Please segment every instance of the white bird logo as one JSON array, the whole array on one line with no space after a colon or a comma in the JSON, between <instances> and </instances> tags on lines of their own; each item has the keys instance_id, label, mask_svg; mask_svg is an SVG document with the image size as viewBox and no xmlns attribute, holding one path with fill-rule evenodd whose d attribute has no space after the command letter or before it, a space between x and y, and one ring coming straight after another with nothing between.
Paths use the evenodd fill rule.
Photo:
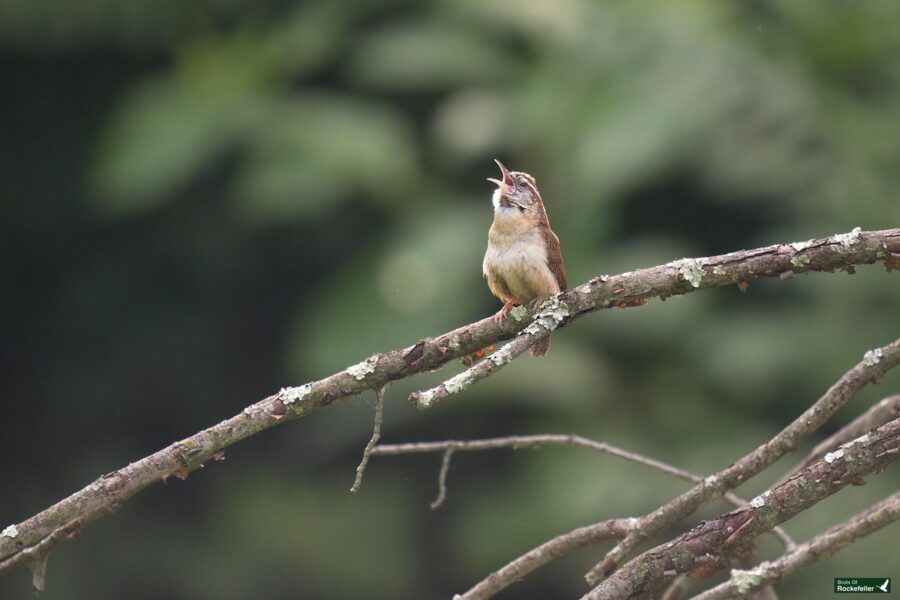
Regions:
<instances>
[{"instance_id":1,"label":"white bird logo","mask_svg":"<svg viewBox=\"0 0 900 600\"><path fill-rule=\"evenodd\" d=\"M886 579L884 583L880 586L876 586L883 592L887 592L888 587L890 583L890 579Z\"/></svg>"}]
</instances>

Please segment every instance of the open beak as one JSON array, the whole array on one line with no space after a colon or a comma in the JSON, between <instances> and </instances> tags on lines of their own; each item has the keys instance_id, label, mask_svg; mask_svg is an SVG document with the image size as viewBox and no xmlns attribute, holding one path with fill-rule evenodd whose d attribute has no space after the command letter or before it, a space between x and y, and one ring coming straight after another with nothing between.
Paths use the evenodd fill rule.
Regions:
<instances>
[{"instance_id":1,"label":"open beak","mask_svg":"<svg viewBox=\"0 0 900 600\"><path fill-rule=\"evenodd\" d=\"M498 160L494 159L501 171L502 175L502 180L491 178L487 178L487 180L495 184L502 190L515 186L515 181L506 167Z\"/></svg>"}]
</instances>

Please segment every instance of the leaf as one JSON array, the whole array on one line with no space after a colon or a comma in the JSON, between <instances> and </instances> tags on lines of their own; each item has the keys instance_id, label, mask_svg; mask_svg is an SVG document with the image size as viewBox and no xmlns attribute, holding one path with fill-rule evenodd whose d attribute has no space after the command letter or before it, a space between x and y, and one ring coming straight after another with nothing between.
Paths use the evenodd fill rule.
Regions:
<instances>
[{"instance_id":1,"label":"leaf","mask_svg":"<svg viewBox=\"0 0 900 600\"><path fill-rule=\"evenodd\" d=\"M409 125L400 115L377 102L353 99L344 95L311 92L289 99L274 110L265 127L255 132L246 160L239 173L232 206L243 216L257 222L269 222L274 219L294 218L316 212L353 193L362 192L364 199L378 203L396 203L407 197L416 180L416 153Z\"/></svg>"},{"instance_id":2,"label":"leaf","mask_svg":"<svg viewBox=\"0 0 900 600\"><path fill-rule=\"evenodd\" d=\"M174 74L144 83L129 94L102 138L94 176L95 195L93 201L98 209L112 213L129 213L148 210L175 198L175 193L227 152L259 117L267 112L266 82L271 66L270 57L251 39L236 38L227 40L205 39L184 49Z\"/></svg>"},{"instance_id":3,"label":"leaf","mask_svg":"<svg viewBox=\"0 0 900 600\"><path fill-rule=\"evenodd\" d=\"M425 90L443 89L468 84L508 80L516 68L516 63L487 38L476 37L469 30L443 25L411 22L387 27L368 35L360 41L349 59L347 73L352 80L366 85L395 90L410 90L420 93Z\"/></svg>"}]
</instances>

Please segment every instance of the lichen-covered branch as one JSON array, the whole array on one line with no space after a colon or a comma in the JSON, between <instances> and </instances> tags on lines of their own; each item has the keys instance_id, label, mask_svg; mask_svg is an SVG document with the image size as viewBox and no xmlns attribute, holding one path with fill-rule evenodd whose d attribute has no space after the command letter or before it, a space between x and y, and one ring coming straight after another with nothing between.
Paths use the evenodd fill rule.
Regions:
<instances>
[{"instance_id":1,"label":"lichen-covered branch","mask_svg":"<svg viewBox=\"0 0 900 600\"><path fill-rule=\"evenodd\" d=\"M848 371L816 402L774 437L725 469L711 476L678 497L639 519L640 523L594 567L585 575L589 584L594 585L613 572L623 559L642 542L693 513L706 502L734 488L747 479L757 474L796 447L798 443L820 427L842 406L866 384L880 380L886 372L900 363L900 338L883 347L866 352L862 361Z\"/></svg>"},{"instance_id":2,"label":"lichen-covered branch","mask_svg":"<svg viewBox=\"0 0 900 600\"><path fill-rule=\"evenodd\" d=\"M820 459L829 452L836 450L839 446L856 438L863 434L888 422L900 416L900 395L893 395L883 399L826 439L821 442L801 461L790 471L783 476L778 482L784 481L799 470Z\"/></svg>"},{"instance_id":3,"label":"lichen-covered branch","mask_svg":"<svg viewBox=\"0 0 900 600\"><path fill-rule=\"evenodd\" d=\"M516 449L537 447L547 444L559 444L581 446L637 463L691 482L701 482L703 477L643 455L627 451L609 444L572 434L538 434L540 435L514 436L476 440L453 440L383 445L374 447L372 454L391 456L407 454L444 452L441 470L438 501L432 504L433 509L446 497L446 471L451 453L459 451L479 451L508 448ZM584 540L583 531L595 529L582 527L566 534L558 536L521 556L477 584L467 592L456 597L465 600L483 600L499 592L534 570L588 543L573 545L572 539ZM796 544L780 527L774 527L771 532L791 551ZM732 493L727 493L724 498L735 506L743 506L747 502ZM633 527L638 519L622 519ZM592 527L605 527L611 522L601 522ZM539 555L542 560L533 560Z\"/></svg>"},{"instance_id":4,"label":"lichen-covered branch","mask_svg":"<svg viewBox=\"0 0 900 600\"><path fill-rule=\"evenodd\" d=\"M672 580L659 596L659 600L681 600L689 587L691 586L693 579L689 574L681 573L674 577ZM735 568L749 568L754 567L760 563L758 552L754 549L741 556L734 560L732 566ZM779 600L771 585L765 585L755 589L746 596L746 600ZM710 565L713 569L717 566L711 562Z\"/></svg>"},{"instance_id":5,"label":"lichen-covered branch","mask_svg":"<svg viewBox=\"0 0 900 600\"><path fill-rule=\"evenodd\" d=\"M437 386L427 390L410 393L409 400L420 409L427 409L448 396L462 391L479 381L490 376L526 351L540 339L549 335L548 331L527 332L523 330L518 336L489 357L479 362L460 373L446 380Z\"/></svg>"},{"instance_id":6,"label":"lichen-covered branch","mask_svg":"<svg viewBox=\"0 0 900 600\"><path fill-rule=\"evenodd\" d=\"M892 495L846 521L831 528L774 561L761 563L753 569L743 570L733 570L729 580L696 596L691 600L719 600L742 597L759 587L780 581L794 572L823 558L831 556L851 543L884 527L900 519L900 491Z\"/></svg>"},{"instance_id":7,"label":"lichen-covered branch","mask_svg":"<svg viewBox=\"0 0 900 600\"><path fill-rule=\"evenodd\" d=\"M671 541L645 552L622 567L584 596L581 600L618 600L647 597L668 583L677 574L690 572L709 564L711 560L721 560L747 552L747 544L757 536L803 511L848 485L860 481L863 476L880 471L900 456L900 419L895 419L871 432L843 445L836 451L800 471L783 483L759 495L746 506L701 524Z\"/></svg>"},{"instance_id":8,"label":"lichen-covered branch","mask_svg":"<svg viewBox=\"0 0 900 600\"><path fill-rule=\"evenodd\" d=\"M510 339L533 324L540 307L519 311L520 320L508 319L498 323L489 317L433 338L425 338L411 346L376 354L325 378L279 392L247 407L240 413L128 465L98 478L87 486L29 518L4 528L0 540L0 573L17 563L15 557L76 520L82 527L104 515L142 489L172 476L183 478L206 463L221 457L227 447L279 424L308 415L312 411L355 396L368 389L379 389L389 382L434 369L501 340ZM890 268L900 253L900 228L866 232L858 230L816 240L771 246L711 257L688 259L614 276L600 276L556 296L559 303L569 314L557 324L561 327L580 315L609 307L639 305L652 297L664 298L706 288L735 285L759 278L817 271L829 271L882 261Z\"/></svg>"},{"instance_id":9,"label":"lichen-covered branch","mask_svg":"<svg viewBox=\"0 0 900 600\"><path fill-rule=\"evenodd\" d=\"M889 270L895 262L900 244L900 228L868 233L856 228L851 232L830 237L703 258L681 259L657 267L610 276L603 275L562 293L539 305L531 311L521 309L511 322L516 323L519 337L488 359L449 379L432 389L411 394L410 399L418 408L428 408L438 401L467 388L497 371L534 344L538 338L584 314L605 308L640 306L653 297L664 299L704 288L744 284L754 279L776 276L787 279L799 273L840 269L849 252L865 247L870 249L870 263L882 259ZM492 340L471 350L476 351L496 340ZM450 347L455 347L451 338Z\"/></svg>"}]
</instances>

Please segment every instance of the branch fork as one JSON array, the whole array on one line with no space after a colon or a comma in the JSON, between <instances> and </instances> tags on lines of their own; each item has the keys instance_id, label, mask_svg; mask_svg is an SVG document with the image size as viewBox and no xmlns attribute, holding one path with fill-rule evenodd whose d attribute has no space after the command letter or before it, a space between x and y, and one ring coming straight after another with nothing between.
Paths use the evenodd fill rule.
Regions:
<instances>
[{"instance_id":1,"label":"branch fork","mask_svg":"<svg viewBox=\"0 0 900 600\"><path fill-rule=\"evenodd\" d=\"M30 550L47 541L49 547L66 538L55 533L76 522L82 527L108 513L135 494L173 474L184 477L241 440L334 403L348 400L364 391L381 389L389 382L439 368L452 360L505 340L513 340L489 358L432 389L414 394L412 400L424 408L496 372L549 332L591 312L618 306L639 306L652 298L665 298L707 288L745 284L754 279L818 271L827 272L882 260L889 271L900 264L900 228L864 232L858 228L849 232L815 240L776 245L703 258L688 259L612 276L601 275L555 296L539 306L519 312L520 320L509 319L499 324L489 317L435 337L421 340L414 345L377 354L326 377L264 398L233 416L113 472L29 518L3 528L0 537L0 574L28 560ZM574 538L580 543L630 531L608 558L616 563L635 547L635 530L619 521L582 529ZM680 519L708 498L724 494L730 483L706 482L688 493L692 499L670 510ZM896 355L886 352L879 356L872 352L863 368L871 370L873 377L860 377L866 381L873 380L895 363ZM655 513L642 518L647 531L654 531L670 517ZM797 440L783 440L777 451L784 454ZM377 449L377 430L368 453Z\"/></svg>"}]
</instances>

